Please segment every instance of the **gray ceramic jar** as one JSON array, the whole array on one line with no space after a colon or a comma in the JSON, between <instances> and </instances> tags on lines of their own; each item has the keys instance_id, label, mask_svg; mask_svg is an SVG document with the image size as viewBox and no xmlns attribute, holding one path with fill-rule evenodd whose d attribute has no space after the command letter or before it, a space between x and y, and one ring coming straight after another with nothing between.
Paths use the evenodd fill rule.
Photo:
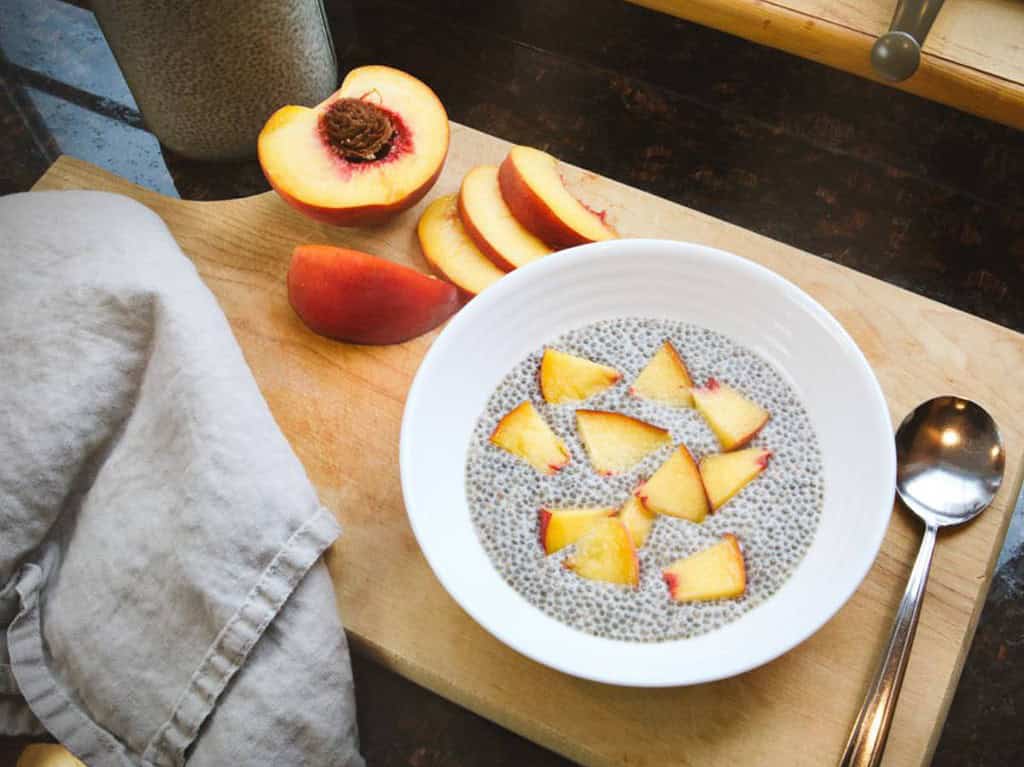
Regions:
<instances>
[{"instance_id":1,"label":"gray ceramic jar","mask_svg":"<svg viewBox=\"0 0 1024 767\"><path fill-rule=\"evenodd\" d=\"M337 86L337 61L321 0L93 0L92 7L147 125L165 147L192 159L217 160L240 158L255 155L257 135L269 115L284 104L314 105L328 96Z\"/></svg>"}]
</instances>

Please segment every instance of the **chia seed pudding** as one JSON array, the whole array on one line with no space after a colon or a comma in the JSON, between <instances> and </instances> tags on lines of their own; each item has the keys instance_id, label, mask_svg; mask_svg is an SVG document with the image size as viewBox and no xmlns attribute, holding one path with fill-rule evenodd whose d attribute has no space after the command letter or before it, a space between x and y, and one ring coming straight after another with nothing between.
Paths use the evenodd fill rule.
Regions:
<instances>
[{"instance_id":1,"label":"chia seed pudding","mask_svg":"<svg viewBox=\"0 0 1024 767\"><path fill-rule=\"evenodd\" d=\"M569 332L546 346L617 368L624 376L616 385L581 402L548 405L541 396L537 375L543 347L526 357L499 383L474 429L466 459L466 497L476 531L495 568L512 588L546 614L576 629L609 639L652 642L694 637L722 627L772 596L787 580L811 544L821 516L824 488L821 452L808 415L789 383L763 359L721 334L696 325L668 320L630 317L599 322ZM562 567L574 545L547 556L539 542L538 509L578 506L621 506L640 482L648 478L682 441L696 460L722 448L697 410L670 406L629 395L629 386L665 340L670 340L684 360L696 385L712 376L733 387L769 411L772 417L751 444L774 451L766 470L724 506L700 524L659 515L644 546L637 551L641 578L637 589L582 578ZM674 442L649 455L629 472L601 477L593 470L575 429L575 411L579 408L620 412L669 430ZM679 604L671 599L660 572L671 563L717 543L726 532L736 534L743 548L748 586L741 598ZM543 476L519 458L490 443L489 438L501 416L527 399L570 449L571 463L553 476Z\"/></svg>"}]
</instances>

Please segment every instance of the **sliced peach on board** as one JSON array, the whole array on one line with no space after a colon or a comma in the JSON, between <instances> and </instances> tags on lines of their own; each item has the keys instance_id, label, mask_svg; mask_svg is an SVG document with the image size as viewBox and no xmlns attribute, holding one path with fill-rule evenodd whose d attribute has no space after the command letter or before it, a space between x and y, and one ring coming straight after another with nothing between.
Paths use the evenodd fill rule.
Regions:
<instances>
[{"instance_id":1,"label":"sliced peach on board","mask_svg":"<svg viewBox=\"0 0 1024 767\"><path fill-rule=\"evenodd\" d=\"M685 364L672 343L666 340L641 372L630 388L630 393L640 397L679 407L688 407L694 405L691 390L693 383Z\"/></svg>"},{"instance_id":2,"label":"sliced peach on board","mask_svg":"<svg viewBox=\"0 0 1024 767\"><path fill-rule=\"evenodd\" d=\"M639 487L635 493L645 508L651 512L689 520L696 523L702 523L709 511L709 505L698 467L685 445L680 445L648 480Z\"/></svg>"},{"instance_id":3,"label":"sliced peach on board","mask_svg":"<svg viewBox=\"0 0 1024 767\"><path fill-rule=\"evenodd\" d=\"M449 122L444 107L430 88L406 72L384 66L365 66L350 71L338 91L316 107L284 106L271 116L258 137L258 158L267 180L285 201L316 220L336 225L351 226L378 223L417 203L434 184L442 169L449 145Z\"/></svg>"},{"instance_id":4,"label":"sliced peach on board","mask_svg":"<svg viewBox=\"0 0 1024 767\"><path fill-rule=\"evenodd\" d=\"M565 566L583 578L625 585L636 586L639 581L639 564L634 547L629 534L621 521L613 516L595 523L577 542L575 553L564 561Z\"/></svg>"},{"instance_id":5,"label":"sliced peach on board","mask_svg":"<svg viewBox=\"0 0 1024 767\"><path fill-rule=\"evenodd\" d=\"M576 414L577 429L593 467L600 474L608 475L629 470L650 453L671 442L671 436L667 430L620 413L588 410L578 410Z\"/></svg>"},{"instance_id":6,"label":"sliced peach on board","mask_svg":"<svg viewBox=\"0 0 1024 767\"><path fill-rule=\"evenodd\" d=\"M618 515L629 533L635 548L640 549L645 543L655 520L655 515L646 509L635 495L631 495L623 506Z\"/></svg>"},{"instance_id":7,"label":"sliced peach on board","mask_svg":"<svg viewBox=\"0 0 1024 767\"><path fill-rule=\"evenodd\" d=\"M546 402L556 404L585 399L612 386L622 378L621 374L614 368L563 352L548 348L544 352L540 367L540 388Z\"/></svg>"},{"instance_id":8,"label":"sliced peach on board","mask_svg":"<svg viewBox=\"0 0 1024 767\"><path fill-rule=\"evenodd\" d=\"M432 267L471 297L478 294L502 277L504 273L477 248L466 232L458 215L456 199L454 194L437 198L424 210L418 225L417 232L422 252Z\"/></svg>"},{"instance_id":9,"label":"sliced peach on board","mask_svg":"<svg viewBox=\"0 0 1024 767\"><path fill-rule=\"evenodd\" d=\"M492 443L523 459L542 473L550 475L555 473L570 461L570 453L564 444L541 417L530 401L525 401L501 418L490 438Z\"/></svg>"},{"instance_id":10,"label":"sliced peach on board","mask_svg":"<svg viewBox=\"0 0 1024 767\"><path fill-rule=\"evenodd\" d=\"M752 440L770 418L770 414L758 405L730 387L711 377L704 386L692 390L695 407L705 419L726 451L742 447Z\"/></svg>"},{"instance_id":11,"label":"sliced peach on board","mask_svg":"<svg viewBox=\"0 0 1024 767\"><path fill-rule=\"evenodd\" d=\"M710 502L712 511L719 509L766 468L772 454L770 450L759 448L747 448L731 452L704 456L699 463L700 474Z\"/></svg>"},{"instance_id":12,"label":"sliced peach on board","mask_svg":"<svg viewBox=\"0 0 1024 767\"><path fill-rule=\"evenodd\" d=\"M580 539L598 520L615 515L615 508L599 507L575 507L556 509L542 508L539 513L539 539L546 553L551 554Z\"/></svg>"},{"instance_id":13,"label":"sliced peach on board","mask_svg":"<svg viewBox=\"0 0 1024 767\"><path fill-rule=\"evenodd\" d=\"M552 253L551 248L525 228L513 215L502 196L498 179L498 168L494 166L479 166L469 171L463 180L458 197L459 213L466 230L478 248L500 268L508 272Z\"/></svg>"},{"instance_id":14,"label":"sliced peach on board","mask_svg":"<svg viewBox=\"0 0 1024 767\"><path fill-rule=\"evenodd\" d=\"M552 248L561 248L614 238L618 235L606 222L603 215L591 210L573 196L564 185L557 160L549 154L530 147L514 145L500 166L498 176L502 195L509 209L522 225Z\"/></svg>"},{"instance_id":15,"label":"sliced peach on board","mask_svg":"<svg viewBox=\"0 0 1024 767\"><path fill-rule=\"evenodd\" d=\"M305 245L294 248L287 278L289 302L302 321L315 333L339 340L362 344L394 344L422 335L446 320L459 308L460 297L457 289L449 283L387 260L354 250L324 245Z\"/></svg>"},{"instance_id":16,"label":"sliced peach on board","mask_svg":"<svg viewBox=\"0 0 1024 767\"><path fill-rule=\"evenodd\" d=\"M676 561L662 572L673 600L680 602L701 601L739 597L744 593L746 586L746 576L744 558L737 538L732 534L726 534L720 542L696 554Z\"/></svg>"}]
</instances>

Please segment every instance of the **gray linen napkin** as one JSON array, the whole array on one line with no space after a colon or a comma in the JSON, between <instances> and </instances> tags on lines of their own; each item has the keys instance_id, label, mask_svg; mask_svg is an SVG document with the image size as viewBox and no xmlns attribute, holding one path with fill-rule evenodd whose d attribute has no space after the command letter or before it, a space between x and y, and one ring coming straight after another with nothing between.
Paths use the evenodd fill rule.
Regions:
<instances>
[{"instance_id":1,"label":"gray linen napkin","mask_svg":"<svg viewBox=\"0 0 1024 767\"><path fill-rule=\"evenodd\" d=\"M149 765L295 764L355 767L364 764L358 750L351 668L330 579L320 555L340 533L270 415L218 306L157 215L127 198L90 191L17 194L0 199L0 734L50 732L90 766Z\"/></svg>"}]
</instances>

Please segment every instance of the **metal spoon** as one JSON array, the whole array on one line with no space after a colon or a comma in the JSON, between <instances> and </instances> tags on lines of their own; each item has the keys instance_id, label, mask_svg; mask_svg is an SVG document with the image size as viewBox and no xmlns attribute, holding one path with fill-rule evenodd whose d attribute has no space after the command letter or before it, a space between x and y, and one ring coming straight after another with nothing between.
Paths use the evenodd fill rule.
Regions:
<instances>
[{"instance_id":1,"label":"metal spoon","mask_svg":"<svg viewBox=\"0 0 1024 767\"><path fill-rule=\"evenodd\" d=\"M897 463L897 492L903 503L925 523L924 535L899 608L885 655L855 723L839 767L875 767L880 762L916 628L939 527L962 524L975 517L990 505L1002 482L1005 458L1002 442L995 422L983 408L973 402L953 396L944 396L924 402L904 419L896 433Z\"/></svg>"}]
</instances>

